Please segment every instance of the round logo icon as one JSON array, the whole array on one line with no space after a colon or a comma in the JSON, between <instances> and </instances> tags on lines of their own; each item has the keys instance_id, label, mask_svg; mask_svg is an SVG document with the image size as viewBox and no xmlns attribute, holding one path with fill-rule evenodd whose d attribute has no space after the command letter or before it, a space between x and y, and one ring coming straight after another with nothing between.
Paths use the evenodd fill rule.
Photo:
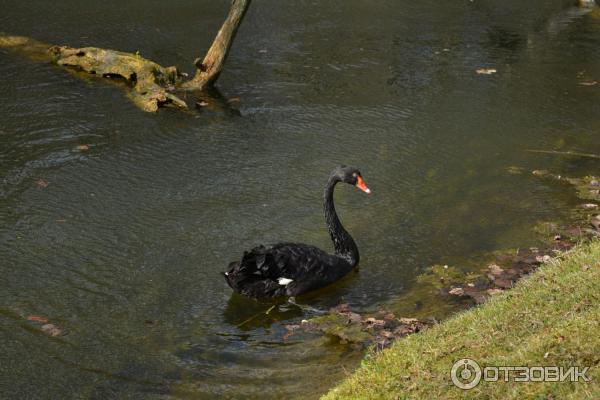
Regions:
<instances>
[{"instance_id":1,"label":"round logo icon","mask_svg":"<svg viewBox=\"0 0 600 400\"><path fill-rule=\"evenodd\" d=\"M482 371L478 363L473 360L465 358L466 359L461 359L455 362L451 370L451 377L453 384L459 388L467 390L475 387L480 382L482 375Z\"/></svg>"}]
</instances>

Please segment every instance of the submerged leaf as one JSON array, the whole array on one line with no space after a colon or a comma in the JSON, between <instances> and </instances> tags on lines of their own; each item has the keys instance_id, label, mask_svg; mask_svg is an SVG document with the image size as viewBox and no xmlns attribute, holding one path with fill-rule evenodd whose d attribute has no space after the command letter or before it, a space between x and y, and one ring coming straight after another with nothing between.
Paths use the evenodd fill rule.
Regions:
<instances>
[{"instance_id":1,"label":"submerged leaf","mask_svg":"<svg viewBox=\"0 0 600 400\"><path fill-rule=\"evenodd\" d=\"M60 336L63 334L63 330L57 326L49 323L44 325L41 328L42 332L43 332L50 336L55 337Z\"/></svg>"},{"instance_id":2,"label":"submerged leaf","mask_svg":"<svg viewBox=\"0 0 600 400\"><path fill-rule=\"evenodd\" d=\"M25 318L29 321L32 321L46 323L48 322L48 319L46 317L35 315L30 315Z\"/></svg>"}]
</instances>

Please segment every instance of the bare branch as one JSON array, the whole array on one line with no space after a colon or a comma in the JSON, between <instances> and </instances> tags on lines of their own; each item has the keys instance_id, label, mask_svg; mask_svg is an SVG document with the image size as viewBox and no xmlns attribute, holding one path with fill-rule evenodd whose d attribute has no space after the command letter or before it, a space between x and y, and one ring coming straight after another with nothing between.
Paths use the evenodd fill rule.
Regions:
<instances>
[{"instance_id":1,"label":"bare branch","mask_svg":"<svg viewBox=\"0 0 600 400\"><path fill-rule=\"evenodd\" d=\"M227 18L223 24L211 46L202 62L198 58L196 61L197 70L194 78L183 84L183 88L190 90L201 90L211 85L216 81L220 74L235 36L245 14L250 4L251 0L232 0L230 10Z\"/></svg>"}]
</instances>

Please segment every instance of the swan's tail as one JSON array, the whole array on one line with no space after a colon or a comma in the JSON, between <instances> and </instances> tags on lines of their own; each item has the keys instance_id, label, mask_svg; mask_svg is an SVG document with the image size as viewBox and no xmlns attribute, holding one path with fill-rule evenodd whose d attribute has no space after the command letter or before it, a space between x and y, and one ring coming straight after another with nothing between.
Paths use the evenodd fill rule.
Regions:
<instances>
[{"instance_id":1,"label":"swan's tail","mask_svg":"<svg viewBox=\"0 0 600 400\"><path fill-rule=\"evenodd\" d=\"M272 277L268 267L273 261L273 255L264 252L264 246L259 246L251 251L244 253L242 260L230 263L227 272L223 273L225 279L229 286L235 291L251 297L276 297L285 295L286 285L278 282L278 277Z\"/></svg>"}]
</instances>

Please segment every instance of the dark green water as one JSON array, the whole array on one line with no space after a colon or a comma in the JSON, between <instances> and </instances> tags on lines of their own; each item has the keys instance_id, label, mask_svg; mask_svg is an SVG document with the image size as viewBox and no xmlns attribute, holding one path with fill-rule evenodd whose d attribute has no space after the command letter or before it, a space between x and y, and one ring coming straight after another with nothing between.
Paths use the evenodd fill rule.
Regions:
<instances>
[{"instance_id":1,"label":"dark green water","mask_svg":"<svg viewBox=\"0 0 600 400\"><path fill-rule=\"evenodd\" d=\"M232 295L219 273L247 247L289 239L331 248L321 212L321 190L332 167L341 162L360 168L374 194L368 197L348 186L336 192L337 209L361 250L360 272L302 302L323 310L343 300L364 312L415 291L414 277L433 263L456 263L495 249L532 244L530 227L535 221L562 218L576 201L559 186L533 177L526 171L543 168L573 176L598 172L598 160L529 153L524 149L569 150L600 154L600 87L579 84L600 79L600 14L564 7L564 1L405 1L283 2L255 0L247 15L218 86L225 98L240 97L236 112L203 111L189 115L166 109L155 115L142 113L129 102L120 89L97 80L83 81L56 67L31 62L0 49L0 398L17 399L315 398L356 367L363 353L322 337L293 337L284 341L284 325L312 316L290 306L241 324L270 306ZM6 1L2 5L0 31L29 36L48 43L101 46L140 53L164 65L176 64L192 73L191 62L206 49L227 11L227 1ZM24 317L39 314L67 331L65 336L50 338ZM437 299L424 297L423 302L441 316L448 307ZM476 68L497 68L495 75L476 75ZM508 166L524 167L522 175L507 174Z\"/></svg>"}]
</instances>

